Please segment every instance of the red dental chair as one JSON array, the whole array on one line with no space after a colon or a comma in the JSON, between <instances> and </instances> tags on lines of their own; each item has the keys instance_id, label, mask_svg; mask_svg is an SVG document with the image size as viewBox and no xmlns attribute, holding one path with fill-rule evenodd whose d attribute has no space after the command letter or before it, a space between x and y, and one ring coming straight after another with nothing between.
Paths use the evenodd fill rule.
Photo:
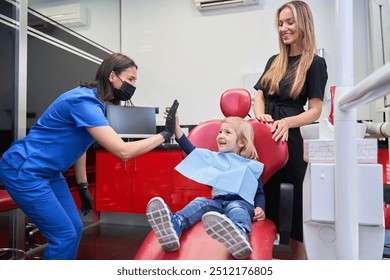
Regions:
<instances>
[{"instance_id":1,"label":"red dental chair","mask_svg":"<svg viewBox=\"0 0 390 280\"><path fill-rule=\"evenodd\" d=\"M180 247L178 251L174 252L167 252L163 251L153 231L147 236L136 255L134 259L139 260L207 260L223 260L234 259L223 245L209 236L204 229L201 221L196 224L184 232L180 238ZM288 150L286 142L276 142L272 139L271 126L255 119L248 120L254 129L255 139L255 144L259 157L259 161L264 163L264 169L261 176L263 184L277 171L284 166L288 158ZM248 259L272 259L272 253L275 239L277 234L275 224L266 218L265 220L252 223L252 231L249 240L253 251ZM224 116L238 116L244 118L247 116L251 107L251 97L249 92L244 89L239 88L227 90L223 93L220 100L220 106ZM198 148L206 148L217 152L216 138L222 120L209 120L197 126L191 130L188 136L189 140ZM281 191L282 206L292 209L292 200L293 186L290 184L282 184ZM288 244L289 235L291 226L291 218L289 218L279 225L280 239L280 243ZM282 213L293 213L283 209ZM284 196L289 197L286 204Z\"/></svg>"}]
</instances>

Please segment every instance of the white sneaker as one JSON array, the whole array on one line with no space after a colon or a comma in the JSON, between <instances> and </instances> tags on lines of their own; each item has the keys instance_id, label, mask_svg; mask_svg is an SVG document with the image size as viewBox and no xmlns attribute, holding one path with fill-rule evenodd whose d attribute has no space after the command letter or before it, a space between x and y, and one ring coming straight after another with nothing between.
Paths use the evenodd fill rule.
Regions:
<instances>
[{"instance_id":1,"label":"white sneaker","mask_svg":"<svg viewBox=\"0 0 390 280\"><path fill-rule=\"evenodd\" d=\"M164 251L175 251L179 249L180 245L178 236L175 230L171 221L171 214L170 210L163 200L159 197L155 197L150 200L147 206L146 213L147 219L152 228L156 235L158 240Z\"/></svg>"},{"instance_id":2,"label":"white sneaker","mask_svg":"<svg viewBox=\"0 0 390 280\"><path fill-rule=\"evenodd\" d=\"M203 225L207 233L213 238L221 242L236 259L244 259L250 256L252 249L247 239L234 224L231 220L224 215L217 212L212 211L204 214L202 218Z\"/></svg>"}]
</instances>

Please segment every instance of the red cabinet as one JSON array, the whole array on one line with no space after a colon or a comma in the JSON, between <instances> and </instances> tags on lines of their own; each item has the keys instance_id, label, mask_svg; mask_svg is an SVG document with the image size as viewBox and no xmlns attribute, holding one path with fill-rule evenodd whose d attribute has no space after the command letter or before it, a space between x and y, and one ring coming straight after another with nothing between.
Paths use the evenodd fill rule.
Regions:
<instances>
[{"instance_id":1,"label":"red cabinet","mask_svg":"<svg viewBox=\"0 0 390 280\"><path fill-rule=\"evenodd\" d=\"M131 190L132 190L132 213L145 213L147 204L152 197L158 196L162 197L168 204L170 200L170 194L171 176L172 166L170 160L170 153L166 150L155 150L133 159Z\"/></svg>"},{"instance_id":2,"label":"red cabinet","mask_svg":"<svg viewBox=\"0 0 390 280\"><path fill-rule=\"evenodd\" d=\"M146 206L150 199L155 196L160 196L169 202L170 196L169 191L171 183L171 166L169 158L169 151L161 150L155 150L125 162L102 149L96 152L96 211L120 212L137 213L145 213Z\"/></svg>"},{"instance_id":3,"label":"red cabinet","mask_svg":"<svg viewBox=\"0 0 390 280\"><path fill-rule=\"evenodd\" d=\"M96 150L96 210L99 211L122 212L131 212L131 203L132 199L131 184L131 178L133 162L132 160L125 162L121 160L104 150Z\"/></svg>"},{"instance_id":4,"label":"red cabinet","mask_svg":"<svg viewBox=\"0 0 390 280\"><path fill-rule=\"evenodd\" d=\"M145 213L147 204L151 198L158 196L163 198L173 211L179 210L196 197L201 196L210 197L210 188L188 179L173 169L183 158L183 154L181 150L177 149L157 149L128 161L124 162L103 149L96 151L96 211L136 213Z\"/></svg>"}]
</instances>

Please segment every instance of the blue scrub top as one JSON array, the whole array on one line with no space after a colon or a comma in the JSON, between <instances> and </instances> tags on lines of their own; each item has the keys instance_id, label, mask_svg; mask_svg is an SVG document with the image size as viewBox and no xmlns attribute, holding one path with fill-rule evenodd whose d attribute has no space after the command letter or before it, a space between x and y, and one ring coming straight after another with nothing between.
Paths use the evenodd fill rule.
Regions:
<instances>
[{"instance_id":1,"label":"blue scrub top","mask_svg":"<svg viewBox=\"0 0 390 280\"><path fill-rule=\"evenodd\" d=\"M11 147L3 154L2 158L13 167L20 170L19 177L28 178L40 178L51 177L58 173L67 171L82 155L94 141L93 137L87 132L86 127L109 126L108 122L105 116L105 107L103 103L99 101L98 96L97 89L92 89L85 87L77 87L59 96L47 109L32 128L26 137L13 143Z\"/></svg>"}]
</instances>

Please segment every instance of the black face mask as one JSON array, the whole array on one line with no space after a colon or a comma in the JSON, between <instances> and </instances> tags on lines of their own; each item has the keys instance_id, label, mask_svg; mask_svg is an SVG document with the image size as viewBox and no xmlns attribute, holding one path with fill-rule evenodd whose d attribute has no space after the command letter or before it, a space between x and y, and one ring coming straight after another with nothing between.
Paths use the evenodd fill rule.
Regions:
<instances>
[{"instance_id":1,"label":"black face mask","mask_svg":"<svg viewBox=\"0 0 390 280\"><path fill-rule=\"evenodd\" d=\"M122 85L120 89L113 88L113 92L116 99L118 99L122 101L126 101L131 99L131 98L134 94L136 89L137 88L130 84L125 81L123 81L118 77L122 82Z\"/></svg>"}]
</instances>

